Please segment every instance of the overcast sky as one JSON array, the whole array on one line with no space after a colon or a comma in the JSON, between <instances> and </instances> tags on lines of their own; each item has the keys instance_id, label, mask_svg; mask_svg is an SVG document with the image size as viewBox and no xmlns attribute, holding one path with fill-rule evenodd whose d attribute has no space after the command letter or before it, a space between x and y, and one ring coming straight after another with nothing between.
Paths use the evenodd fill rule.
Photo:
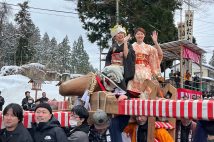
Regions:
<instances>
[{"instance_id":1,"label":"overcast sky","mask_svg":"<svg viewBox=\"0 0 214 142\"><path fill-rule=\"evenodd\" d=\"M57 13L44 11L32 9L30 9L32 19L35 25L39 27L42 36L46 32L49 34L50 38L56 37L57 41L61 42L65 35L68 35L70 42L71 47L75 39L76 41L81 34L84 40L84 46L90 58L90 62L97 68L99 68L99 48L96 44L92 44L87 41L86 35L86 31L82 28L82 24L80 22L76 13L74 3L62 0L29 0L29 6L32 7L48 9L52 9L60 11L69 11L75 14ZM214 16L214 9L212 10L213 5L207 5L204 10L199 10L195 11L194 16L194 21L193 34L196 38L199 47L203 48L204 50L208 52L206 55L207 61L209 61L212 55L214 48L214 20L213 22ZM23 0L6 0L7 4L8 3L12 4L16 4L25 1ZM180 13L176 11L175 18L175 23L180 20ZM19 8L12 5L13 10L13 14L17 12ZM0 0L1 2L6 1L4 0ZM183 13L183 20L184 18L184 11Z\"/></svg>"}]
</instances>

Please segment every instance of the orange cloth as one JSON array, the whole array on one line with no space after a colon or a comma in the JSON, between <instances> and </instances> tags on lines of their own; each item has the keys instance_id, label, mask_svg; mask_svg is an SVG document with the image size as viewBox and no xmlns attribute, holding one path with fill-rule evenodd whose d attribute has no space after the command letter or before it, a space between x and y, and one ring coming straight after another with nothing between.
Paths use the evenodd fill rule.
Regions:
<instances>
[{"instance_id":1,"label":"orange cloth","mask_svg":"<svg viewBox=\"0 0 214 142\"><path fill-rule=\"evenodd\" d=\"M131 142L136 142L137 141L136 138L136 134L137 124L135 123L130 123L125 127L124 132L130 136L131 138Z\"/></svg>"},{"instance_id":2,"label":"orange cloth","mask_svg":"<svg viewBox=\"0 0 214 142\"><path fill-rule=\"evenodd\" d=\"M155 129L155 138L159 140L161 142L174 142L173 138L171 136L166 129L162 128L158 129Z\"/></svg>"},{"instance_id":3,"label":"orange cloth","mask_svg":"<svg viewBox=\"0 0 214 142\"><path fill-rule=\"evenodd\" d=\"M188 72L189 73L185 73L184 78L184 80L190 80L191 76L192 75Z\"/></svg>"}]
</instances>

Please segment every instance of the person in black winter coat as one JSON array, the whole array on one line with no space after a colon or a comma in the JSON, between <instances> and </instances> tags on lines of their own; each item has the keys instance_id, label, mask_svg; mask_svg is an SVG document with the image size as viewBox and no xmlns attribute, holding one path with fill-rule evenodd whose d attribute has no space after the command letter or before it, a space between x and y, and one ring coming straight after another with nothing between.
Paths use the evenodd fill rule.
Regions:
<instances>
[{"instance_id":1,"label":"person in black winter coat","mask_svg":"<svg viewBox=\"0 0 214 142\"><path fill-rule=\"evenodd\" d=\"M26 97L24 99L23 97L22 104L23 109L29 111L27 110L31 110L32 111L35 106L34 101L34 99L30 96L30 92L28 91L26 91L25 94Z\"/></svg>"},{"instance_id":2,"label":"person in black winter coat","mask_svg":"<svg viewBox=\"0 0 214 142\"><path fill-rule=\"evenodd\" d=\"M20 105L12 103L8 105L7 105L4 110L3 113L3 121L5 128L1 130L0 135L0 142L33 142L33 140L30 134L26 128L24 127L22 122L23 118L23 111Z\"/></svg>"},{"instance_id":3,"label":"person in black winter coat","mask_svg":"<svg viewBox=\"0 0 214 142\"><path fill-rule=\"evenodd\" d=\"M74 107L73 107L71 111L70 119L69 121L71 129L70 130L69 135L68 133L68 138L69 142L89 142L88 134L89 132L89 126L87 122L87 120L89 116L88 110L83 106L82 105L78 105Z\"/></svg>"},{"instance_id":4,"label":"person in black winter coat","mask_svg":"<svg viewBox=\"0 0 214 142\"><path fill-rule=\"evenodd\" d=\"M42 92L42 97L37 100L38 101L41 103L47 103L49 99L46 97L46 92Z\"/></svg>"},{"instance_id":5,"label":"person in black winter coat","mask_svg":"<svg viewBox=\"0 0 214 142\"><path fill-rule=\"evenodd\" d=\"M1 96L1 90L0 92L0 111L2 111L3 106L5 102L4 98Z\"/></svg>"},{"instance_id":6,"label":"person in black winter coat","mask_svg":"<svg viewBox=\"0 0 214 142\"><path fill-rule=\"evenodd\" d=\"M61 129L59 121L52 115L52 110L49 104L45 103L40 103L42 104L37 105L35 109L35 123L32 123L32 127L30 130L30 132L33 138L34 142L68 142L66 135L62 128Z\"/></svg>"}]
</instances>

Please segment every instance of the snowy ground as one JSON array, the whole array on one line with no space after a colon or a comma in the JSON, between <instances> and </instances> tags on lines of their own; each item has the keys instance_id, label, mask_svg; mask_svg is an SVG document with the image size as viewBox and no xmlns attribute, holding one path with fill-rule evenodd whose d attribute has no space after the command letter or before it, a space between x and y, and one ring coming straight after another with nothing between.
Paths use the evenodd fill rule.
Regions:
<instances>
[{"instance_id":1,"label":"snowy ground","mask_svg":"<svg viewBox=\"0 0 214 142\"><path fill-rule=\"evenodd\" d=\"M29 80L31 80L27 77L20 75L12 75L8 76L0 76L0 89L2 92L2 96L3 96L5 100L5 104L4 107L8 104L14 102L12 103L16 103L21 104L22 99L25 97L24 92L26 91L30 91L33 98L35 98L35 91L33 90L31 90L31 83L28 83ZM46 84L42 84L42 90L40 91L38 91L38 98L40 98L43 91L46 92L48 98L52 100L54 98L59 101L62 100L63 100L63 95L62 97L59 93L59 87L55 85L59 82L55 81L45 81Z\"/></svg>"}]
</instances>

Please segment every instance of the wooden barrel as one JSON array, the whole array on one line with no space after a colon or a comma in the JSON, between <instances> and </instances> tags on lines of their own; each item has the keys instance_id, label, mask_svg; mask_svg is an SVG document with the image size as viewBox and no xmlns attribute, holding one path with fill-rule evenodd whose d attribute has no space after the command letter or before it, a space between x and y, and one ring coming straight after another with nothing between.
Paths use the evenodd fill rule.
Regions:
<instances>
[{"instance_id":1,"label":"wooden barrel","mask_svg":"<svg viewBox=\"0 0 214 142\"><path fill-rule=\"evenodd\" d=\"M96 79L96 75L93 73L88 73L87 75L83 76L73 79L66 81L61 84L59 88L59 93L63 96L82 96L84 93L86 89L93 91L101 91L101 89L97 83Z\"/></svg>"}]
</instances>

